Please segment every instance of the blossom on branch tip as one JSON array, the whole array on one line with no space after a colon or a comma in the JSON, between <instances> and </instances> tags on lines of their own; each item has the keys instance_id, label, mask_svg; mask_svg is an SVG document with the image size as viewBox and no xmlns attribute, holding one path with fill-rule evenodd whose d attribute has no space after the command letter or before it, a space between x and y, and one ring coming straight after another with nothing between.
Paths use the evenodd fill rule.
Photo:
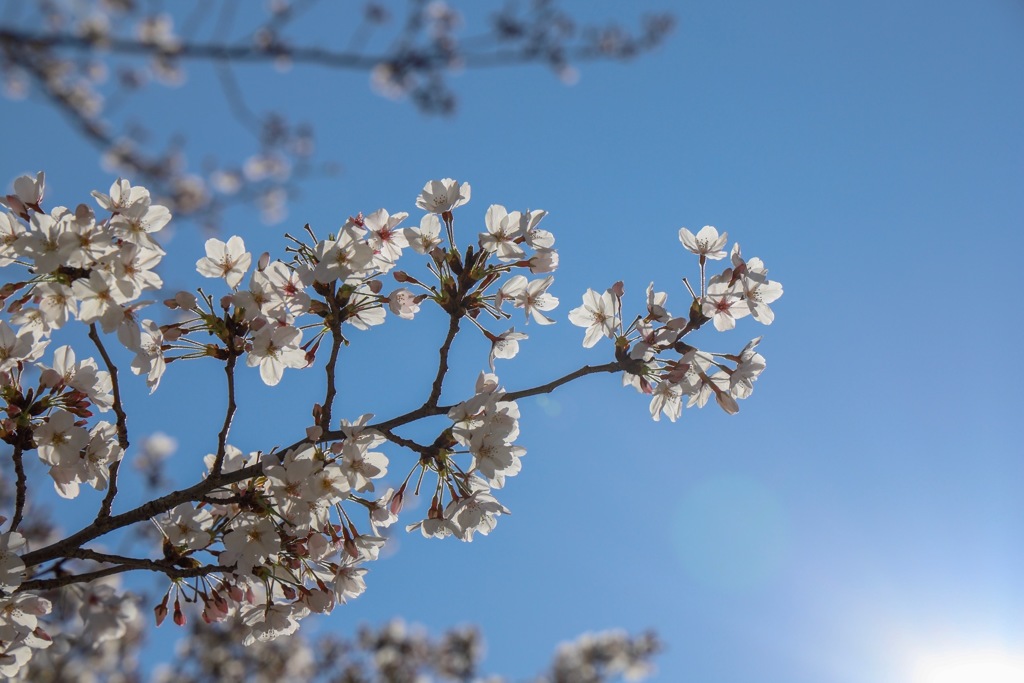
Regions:
<instances>
[{"instance_id":1,"label":"blossom on branch tip","mask_svg":"<svg viewBox=\"0 0 1024 683\"><path fill-rule=\"evenodd\" d=\"M401 318L411 321L420 309L419 302L422 298L412 294L412 292L406 288L398 288L387 297L387 301L390 311Z\"/></svg>"},{"instance_id":2,"label":"blossom on branch tip","mask_svg":"<svg viewBox=\"0 0 1024 683\"><path fill-rule=\"evenodd\" d=\"M279 326L271 324L263 327L253 336L252 347L249 351L246 362L249 367L259 365L261 378L269 387L279 384L285 368L302 368L307 366L306 354L299 346L302 334L298 328L289 326Z\"/></svg>"},{"instance_id":3,"label":"blossom on branch tip","mask_svg":"<svg viewBox=\"0 0 1024 683\"><path fill-rule=\"evenodd\" d=\"M450 178L445 178L441 180L428 181L416 201L417 207L431 213L438 214L446 213L468 202L471 196L471 187L469 183L460 183Z\"/></svg>"},{"instance_id":4,"label":"blossom on branch tip","mask_svg":"<svg viewBox=\"0 0 1024 683\"><path fill-rule=\"evenodd\" d=\"M213 237L205 242L206 257L197 261L196 266L198 272L205 277L216 278L224 278L229 287L233 289L237 287L251 263L251 254L245 251L245 247L242 238L236 235L229 238L226 243Z\"/></svg>"},{"instance_id":5,"label":"blossom on branch tip","mask_svg":"<svg viewBox=\"0 0 1024 683\"><path fill-rule=\"evenodd\" d=\"M518 354L519 348L518 342L529 337L524 333L515 332L514 328L512 328L492 338L492 342L491 351L489 357L489 366L492 372L495 370L494 362L496 358L509 359L514 357Z\"/></svg>"},{"instance_id":6,"label":"blossom on branch tip","mask_svg":"<svg viewBox=\"0 0 1024 683\"><path fill-rule=\"evenodd\" d=\"M743 291L739 284L731 281L729 276L724 275L712 278L708 285L702 305L704 315L713 319L715 328L719 331L725 331L735 328L736 320L750 314L750 310L743 302Z\"/></svg>"},{"instance_id":7,"label":"blossom on branch tip","mask_svg":"<svg viewBox=\"0 0 1024 683\"><path fill-rule=\"evenodd\" d=\"M569 312L569 319L574 325L587 328L583 344L585 348L592 348L602 336L614 339L616 330L619 324L619 319L617 311L617 301L611 290L606 291L601 295L589 288L583 296L583 305Z\"/></svg>"},{"instance_id":8,"label":"blossom on branch tip","mask_svg":"<svg viewBox=\"0 0 1024 683\"><path fill-rule=\"evenodd\" d=\"M423 217L418 228L403 228L403 234L409 246L413 248L418 254L427 254L442 243L440 232L441 225L437 215L431 213Z\"/></svg>"},{"instance_id":9,"label":"blossom on branch tip","mask_svg":"<svg viewBox=\"0 0 1024 683\"><path fill-rule=\"evenodd\" d=\"M15 193L13 196L26 206L38 209L45 193L45 172L39 171L35 178L25 175L16 178L13 184ZM9 200L12 195L8 195Z\"/></svg>"},{"instance_id":10,"label":"blossom on branch tip","mask_svg":"<svg viewBox=\"0 0 1024 683\"><path fill-rule=\"evenodd\" d=\"M725 258L727 254L724 249L728 239L728 232L723 232L720 236L715 226L705 226L695 235L684 227L679 229L679 239L685 248L703 259L719 260Z\"/></svg>"},{"instance_id":11,"label":"blossom on branch tip","mask_svg":"<svg viewBox=\"0 0 1024 683\"><path fill-rule=\"evenodd\" d=\"M499 260L506 262L519 260L525 258L525 252L516 242L523 237L521 226L521 217L519 212L515 211L508 213L503 206L495 204L490 206L486 212L485 221L487 232L479 234L479 243L482 249L495 254Z\"/></svg>"}]
</instances>

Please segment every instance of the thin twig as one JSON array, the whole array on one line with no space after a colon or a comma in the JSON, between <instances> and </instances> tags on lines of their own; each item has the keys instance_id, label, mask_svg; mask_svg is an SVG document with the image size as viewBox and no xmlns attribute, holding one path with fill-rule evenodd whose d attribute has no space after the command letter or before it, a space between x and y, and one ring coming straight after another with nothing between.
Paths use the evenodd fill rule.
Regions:
<instances>
[{"instance_id":1,"label":"thin twig","mask_svg":"<svg viewBox=\"0 0 1024 683\"><path fill-rule=\"evenodd\" d=\"M402 446L422 455L423 455L429 452L429 448L414 441L395 434L390 430L384 430L378 429L383 436L388 440L398 445Z\"/></svg>"},{"instance_id":2,"label":"thin twig","mask_svg":"<svg viewBox=\"0 0 1024 683\"><path fill-rule=\"evenodd\" d=\"M439 350L439 361L437 373L432 384L431 392L424 406L429 407L436 407L440 398L444 379L449 369L448 362L448 357L453 340L458 332L461 319L461 315L454 313L450 313L450 324L446 338Z\"/></svg>"},{"instance_id":3,"label":"thin twig","mask_svg":"<svg viewBox=\"0 0 1024 683\"><path fill-rule=\"evenodd\" d=\"M334 402L337 392L336 366L343 340L337 316L335 315L335 320L332 324L331 329L332 345L329 359L326 364L325 370L327 387L320 420L319 425L324 432L329 431L332 418Z\"/></svg>"},{"instance_id":4,"label":"thin twig","mask_svg":"<svg viewBox=\"0 0 1024 683\"><path fill-rule=\"evenodd\" d=\"M97 579L139 569L141 567L134 565L119 565L81 574L70 574L51 579L41 579L25 581L19 587L18 591L38 591L49 590L73 584L90 582ZM204 565L192 568L182 568L164 565L154 562L154 566L148 568L163 573L172 579L197 577L225 571L225 567L214 565Z\"/></svg>"},{"instance_id":5,"label":"thin twig","mask_svg":"<svg viewBox=\"0 0 1024 683\"><path fill-rule=\"evenodd\" d=\"M123 408L118 379L118 370L110 358L99 336L95 323L91 323L89 329L89 337L95 344L111 377L113 397L113 409L117 417L116 426L119 445L123 453L128 451L129 443L127 428L127 416ZM117 493L117 477L121 459L117 459L109 467L109 478L108 489L96 519L109 517L114 499Z\"/></svg>"},{"instance_id":6,"label":"thin twig","mask_svg":"<svg viewBox=\"0 0 1024 683\"><path fill-rule=\"evenodd\" d=\"M232 344L228 349L229 357L225 366L225 370L227 381L228 402L222 427L218 435L218 447L214 463L211 472L211 476L216 477L220 475L226 455L226 447L232 421L237 408L235 399L234 372L235 364L237 359Z\"/></svg>"},{"instance_id":7,"label":"thin twig","mask_svg":"<svg viewBox=\"0 0 1024 683\"><path fill-rule=\"evenodd\" d=\"M12 455L16 473L16 504L12 522L9 531L13 532L17 530L22 520L26 501L27 487L27 480L23 464L23 450L21 444L16 444Z\"/></svg>"}]
</instances>

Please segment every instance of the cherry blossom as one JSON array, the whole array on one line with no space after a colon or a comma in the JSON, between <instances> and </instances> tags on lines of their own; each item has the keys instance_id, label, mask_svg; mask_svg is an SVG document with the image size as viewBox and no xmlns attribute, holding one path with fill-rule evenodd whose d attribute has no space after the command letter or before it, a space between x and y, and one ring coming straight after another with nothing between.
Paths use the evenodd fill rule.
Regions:
<instances>
[{"instance_id":1,"label":"cherry blossom","mask_svg":"<svg viewBox=\"0 0 1024 683\"><path fill-rule=\"evenodd\" d=\"M405 212L401 212L391 215L383 208L366 216L363 222L368 231L367 240L368 246L373 249L376 256L376 263L383 273L391 269L401 255L402 249L408 245L404 232L395 228L409 215Z\"/></svg>"},{"instance_id":2,"label":"cherry blossom","mask_svg":"<svg viewBox=\"0 0 1024 683\"><path fill-rule=\"evenodd\" d=\"M469 183L459 183L449 178L445 178L439 181L431 181L426 184L417 199L416 204L418 208L436 214L441 214L452 211L453 209L465 204L470 200L471 188Z\"/></svg>"},{"instance_id":3,"label":"cherry blossom","mask_svg":"<svg viewBox=\"0 0 1024 683\"><path fill-rule=\"evenodd\" d=\"M538 280L528 281L523 275L516 275L509 279L501 289L504 296L513 300L515 308L523 308L527 316L527 323L530 316L539 324L543 325L554 324L554 320L545 316L540 312L554 309L558 304L558 298L547 293L547 289L554 283L553 275Z\"/></svg>"},{"instance_id":4,"label":"cherry blossom","mask_svg":"<svg viewBox=\"0 0 1024 683\"><path fill-rule=\"evenodd\" d=\"M615 297L610 290L600 294L589 288L583 297L583 305L569 312L569 320L575 325L587 328L583 344L585 348L592 348L602 336L610 338L614 338L619 322Z\"/></svg>"},{"instance_id":5,"label":"cherry blossom","mask_svg":"<svg viewBox=\"0 0 1024 683\"><path fill-rule=\"evenodd\" d=\"M245 251L244 241L238 236L232 236L226 243L218 239L214 238L207 240L205 246L206 256L196 263L197 271L203 276L213 278L224 278L228 286L233 289L237 287L251 263L251 254Z\"/></svg>"},{"instance_id":6,"label":"cherry blossom","mask_svg":"<svg viewBox=\"0 0 1024 683\"><path fill-rule=\"evenodd\" d=\"M396 315L407 320L412 320L420 308L417 298L406 288L398 288L390 294L387 298L389 309Z\"/></svg>"},{"instance_id":7,"label":"cherry blossom","mask_svg":"<svg viewBox=\"0 0 1024 683\"><path fill-rule=\"evenodd\" d=\"M251 367L259 365L261 379L269 386L274 386L280 382L285 368L301 368L307 366L306 353L299 348L302 331L295 327L267 325L261 329L254 335L251 349L246 362Z\"/></svg>"},{"instance_id":8,"label":"cherry blossom","mask_svg":"<svg viewBox=\"0 0 1024 683\"><path fill-rule=\"evenodd\" d=\"M679 229L679 239L685 248L703 259L719 260L724 258L728 254L723 250L728 240L728 232L723 232L720 236L715 226L705 226L695 235L684 227Z\"/></svg>"},{"instance_id":9,"label":"cherry blossom","mask_svg":"<svg viewBox=\"0 0 1024 683\"><path fill-rule=\"evenodd\" d=\"M524 238L520 223L521 219L520 213L516 211L508 213L504 207L496 204L489 207L484 221L488 232L480 234L480 244L483 249L496 254L497 258L502 261L516 261L525 257L525 251L515 242Z\"/></svg>"},{"instance_id":10,"label":"cherry blossom","mask_svg":"<svg viewBox=\"0 0 1024 683\"><path fill-rule=\"evenodd\" d=\"M496 336L492 340L491 352L489 356L489 366L493 373L494 369L494 362L496 358L509 359L513 358L518 354L519 348L519 341L529 338L525 333L516 332L514 327Z\"/></svg>"},{"instance_id":11,"label":"cherry blossom","mask_svg":"<svg viewBox=\"0 0 1024 683\"><path fill-rule=\"evenodd\" d=\"M750 310L743 302L743 291L739 284L731 281L729 277L715 277L708 283L707 292L703 302L703 311L705 315L711 317L717 330L722 331L733 329L737 319L750 315Z\"/></svg>"},{"instance_id":12,"label":"cherry blossom","mask_svg":"<svg viewBox=\"0 0 1024 683\"><path fill-rule=\"evenodd\" d=\"M426 254L441 245L440 230L441 226L438 217L434 214L427 214L422 218L418 228L404 228L403 233L408 244L419 254Z\"/></svg>"}]
</instances>

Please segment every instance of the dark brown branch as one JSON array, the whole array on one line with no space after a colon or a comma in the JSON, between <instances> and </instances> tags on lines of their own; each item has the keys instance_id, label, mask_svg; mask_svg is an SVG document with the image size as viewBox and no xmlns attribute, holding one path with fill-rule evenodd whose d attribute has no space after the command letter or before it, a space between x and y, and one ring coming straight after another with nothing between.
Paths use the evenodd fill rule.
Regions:
<instances>
[{"instance_id":1,"label":"dark brown branch","mask_svg":"<svg viewBox=\"0 0 1024 683\"><path fill-rule=\"evenodd\" d=\"M12 522L9 531L13 532L17 530L23 518L27 492L27 479L23 463L23 450L21 444L15 444L12 456L16 473L16 500L15 509Z\"/></svg>"},{"instance_id":2,"label":"dark brown branch","mask_svg":"<svg viewBox=\"0 0 1024 683\"><path fill-rule=\"evenodd\" d=\"M229 343L228 351L229 355L225 368L227 382L228 402L222 427L218 435L218 447L214 463L210 475L215 478L220 476L226 454L227 440L233 418L237 408L235 393L234 370L237 358L234 352L233 343Z\"/></svg>"},{"instance_id":3,"label":"dark brown branch","mask_svg":"<svg viewBox=\"0 0 1024 683\"><path fill-rule=\"evenodd\" d=\"M429 448L409 439L400 436L395 434L390 430L379 430L387 440L420 454L423 455L429 452Z\"/></svg>"},{"instance_id":4,"label":"dark brown branch","mask_svg":"<svg viewBox=\"0 0 1024 683\"><path fill-rule=\"evenodd\" d=\"M461 315L456 313L450 313L450 323L447 335L444 342L439 350L439 361L437 373L432 384L431 392L423 407L435 408L439 400L443 386L443 382L449 368L448 363L448 357L452 343L459 330Z\"/></svg>"},{"instance_id":5,"label":"dark brown branch","mask_svg":"<svg viewBox=\"0 0 1024 683\"><path fill-rule=\"evenodd\" d=\"M99 336L95 323L91 323L89 329L89 337L95 344L111 377L113 397L113 409L117 417L116 426L118 438L118 444L122 450L122 459L127 451L129 444L127 428L127 416L123 408L118 379L118 370L110 358ZM96 519L109 517L114 499L117 493L117 479L121 458L109 465L109 478L108 489Z\"/></svg>"},{"instance_id":6,"label":"dark brown branch","mask_svg":"<svg viewBox=\"0 0 1024 683\"><path fill-rule=\"evenodd\" d=\"M229 568L213 565L207 565L191 568L183 568L152 561L144 566L140 565L144 561L132 560L132 564L121 564L82 574L69 574L50 579L29 580L22 583L18 591L40 591L53 589L77 583L85 583L105 577L139 569L149 569L163 573L172 579L188 578L207 575L224 571Z\"/></svg>"},{"instance_id":7,"label":"dark brown branch","mask_svg":"<svg viewBox=\"0 0 1024 683\"><path fill-rule=\"evenodd\" d=\"M332 348L325 369L327 386L319 425L324 432L329 431L332 418L334 401L337 393L336 365L342 344L344 339L340 328L339 313L336 309L333 313L334 321L331 326ZM332 302L332 308L337 309L337 304Z\"/></svg>"},{"instance_id":8,"label":"dark brown branch","mask_svg":"<svg viewBox=\"0 0 1024 683\"><path fill-rule=\"evenodd\" d=\"M86 527L66 538L41 549L25 554L21 559L28 568L61 557L65 557L84 544L109 532L156 516L171 509L180 503L200 500L211 491L262 474L262 466L257 464L214 477L210 477L188 488L176 491L146 503L124 513L98 519ZM615 372L623 369L622 363L615 362L597 366L586 366L543 385L506 394L508 401L549 392L562 385L587 375L604 372ZM388 432L394 428L426 417L448 413L452 406L422 406L415 410L383 422L368 426L383 432ZM344 433L338 430L325 432L320 438L324 440L344 439ZM306 443L305 438L279 451L285 453ZM22 583L22 590L27 590Z\"/></svg>"},{"instance_id":9,"label":"dark brown branch","mask_svg":"<svg viewBox=\"0 0 1024 683\"><path fill-rule=\"evenodd\" d=\"M256 475L262 471L258 464L251 467L222 475L218 478L210 477L190 487L176 491L143 504L124 513L100 518L74 534L41 549L26 553L21 559L28 568L60 557L65 557L86 543L114 530L147 520L171 509L180 503L198 500L213 490Z\"/></svg>"},{"instance_id":10,"label":"dark brown branch","mask_svg":"<svg viewBox=\"0 0 1024 683\"><path fill-rule=\"evenodd\" d=\"M584 366L576 371L543 385L527 389L506 393L502 400L516 400L536 395L550 393L560 386L579 378L596 373L610 373L624 370L623 364L617 361L597 366Z\"/></svg>"}]
</instances>

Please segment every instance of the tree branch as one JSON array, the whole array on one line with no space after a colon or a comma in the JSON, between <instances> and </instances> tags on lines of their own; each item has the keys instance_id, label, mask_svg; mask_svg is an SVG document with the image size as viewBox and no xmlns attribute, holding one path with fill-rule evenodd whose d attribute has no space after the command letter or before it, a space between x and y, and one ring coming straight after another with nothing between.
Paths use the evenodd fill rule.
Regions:
<instances>
[{"instance_id":1,"label":"tree branch","mask_svg":"<svg viewBox=\"0 0 1024 683\"><path fill-rule=\"evenodd\" d=\"M125 558L130 564L121 564L82 574L70 574L50 579L42 579L30 580L22 583L18 591L40 591L54 589L73 584L90 582L97 579L138 569L148 569L163 573L171 579L188 578L207 575L223 571L227 568L217 565L204 565L197 567L183 568L150 560L148 561Z\"/></svg>"},{"instance_id":2,"label":"tree branch","mask_svg":"<svg viewBox=\"0 0 1024 683\"><path fill-rule=\"evenodd\" d=\"M117 417L117 426L118 444L123 451L122 458L127 451L129 444L127 428L127 416L122 405L118 379L118 370L110 358L99 336L95 323L91 323L89 329L89 337L96 345L110 375L112 383L112 390L114 399L112 407ZM117 477L121 458L109 465L109 479L108 490L101 505L97 518L109 517L114 499L117 493Z\"/></svg>"},{"instance_id":3,"label":"tree branch","mask_svg":"<svg viewBox=\"0 0 1024 683\"><path fill-rule=\"evenodd\" d=\"M424 406L432 408L437 406L442 390L444 378L448 371L448 357L452 343L459 330L461 318L461 314L455 313L450 313L450 322L448 332L445 340L439 350L439 361L437 373L432 384L431 392Z\"/></svg>"},{"instance_id":4,"label":"tree branch","mask_svg":"<svg viewBox=\"0 0 1024 683\"><path fill-rule=\"evenodd\" d=\"M17 530L22 520L26 502L27 486L27 479L23 464L23 450L21 444L15 444L12 456L16 473L16 500L14 516L9 531L13 532Z\"/></svg>"},{"instance_id":5,"label":"tree branch","mask_svg":"<svg viewBox=\"0 0 1024 683\"><path fill-rule=\"evenodd\" d=\"M41 549L30 552L20 557L27 568L60 557L66 557L84 544L109 532L156 516L171 509L180 503L200 500L211 491L262 474L262 466L257 464L214 477L210 477L188 488L176 491L148 502L124 513L97 519L92 523L74 534ZM562 385L587 375L604 372L614 372L624 369L619 361L597 366L585 366L546 384L505 394L505 399L512 400L549 392ZM426 417L447 413L453 406L425 406L383 422L367 426L388 434L394 428ZM324 432L320 440L334 440L344 438L344 433L339 430ZM279 451L283 454L309 441L305 438ZM23 584L19 590L28 590Z\"/></svg>"},{"instance_id":6,"label":"tree branch","mask_svg":"<svg viewBox=\"0 0 1024 683\"><path fill-rule=\"evenodd\" d=\"M229 357L225 366L227 380L228 402L222 427L218 435L218 447L213 467L211 469L211 476L215 478L220 476L226 454L227 440L233 418L237 408L235 399L234 370L237 358L234 352L234 344L229 341L228 346Z\"/></svg>"},{"instance_id":7,"label":"tree branch","mask_svg":"<svg viewBox=\"0 0 1024 683\"><path fill-rule=\"evenodd\" d=\"M330 355L325 368L327 386L319 425L324 432L329 431L333 412L333 404L337 393L336 380L336 366L343 340L337 310L332 312L333 320L331 328L332 345ZM338 305L332 301L331 308L336 309Z\"/></svg>"}]
</instances>

